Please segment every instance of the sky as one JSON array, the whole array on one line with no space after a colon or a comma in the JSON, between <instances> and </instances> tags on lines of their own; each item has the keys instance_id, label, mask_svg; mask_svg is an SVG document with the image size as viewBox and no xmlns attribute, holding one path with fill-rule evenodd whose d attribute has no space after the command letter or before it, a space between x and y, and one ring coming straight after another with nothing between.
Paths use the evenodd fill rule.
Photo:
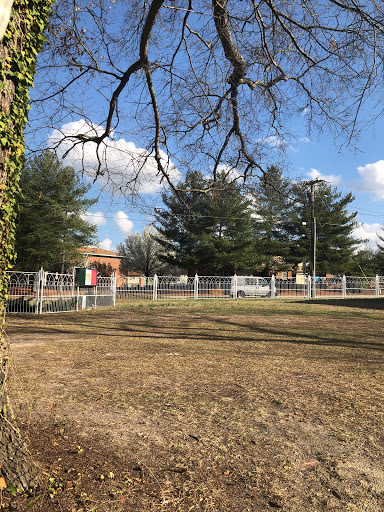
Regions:
<instances>
[{"instance_id":1,"label":"sky","mask_svg":"<svg viewBox=\"0 0 384 512\"><path fill-rule=\"evenodd\" d=\"M270 162L279 165L282 160L281 147L285 149L285 162L283 168L286 174L293 179L323 179L336 186L344 194L352 192L356 198L349 210L358 212L357 218L356 237L369 240L367 246L375 248L378 234L384 225L384 119L378 118L375 123L365 130L356 144L357 150L350 147L339 148L342 141L333 141L329 134L309 135L304 131L305 119L296 119L298 126L294 129L296 139L283 141L274 137L264 138L270 150ZM64 143L59 146L58 156L64 157L64 163L74 166L91 186L89 195L100 200L83 216L98 228L98 246L105 249L115 250L118 243L122 243L127 235L140 232L154 221L153 207L162 207L160 196L165 187L158 182L156 165L153 156L144 149L146 143L138 130L126 129L109 137L107 153L102 157L108 162L109 176L101 176L93 183L97 161L93 144L86 144L85 154L80 153L80 145L67 154L68 147ZM109 95L109 89L98 89L98 83L83 90L84 96L69 97L75 103L70 117L63 116L60 124L41 133L41 137L50 146L66 135L89 132L93 135L101 133L103 128L94 123L103 118L100 101ZM121 23L124 31L127 20L114 14L114 10L119 8L119 2L105 0L112 17L112 28ZM127 93L128 118L134 117L137 106L134 81ZM168 166L169 173L176 184L181 175L163 153L163 163ZM120 47L116 60L124 67L131 63L129 52L123 53ZM132 186L140 199L132 204L125 198L132 196ZM36 90L44 80L50 84L45 75L36 78ZM86 19L84 29L91 37L92 27ZM87 112L87 129L84 119L79 112ZM139 171L140 181L130 184ZM362 111L362 118L372 115ZM107 65L105 56L101 55L100 59ZM33 148L33 142L26 140ZM201 169L204 174L207 169Z\"/></svg>"},{"instance_id":2,"label":"sky","mask_svg":"<svg viewBox=\"0 0 384 512\"><path fill-rule=\"evenodd\" d=\"M348 209L358 213L357 218L358 225L355 231L357 238L368 239L366 246L376 248L377 235L384 226L384 119L380 119L361 136L357 143L358 149L348 148L340 148L325 134L313 139L304 136L294 141L285 142L285 157L288 163L287 172L293 179L323 179L335 186L344 194L352 192L355 199ZM96 184L92 184L90 195L100 199L84 217L98 228L99 247L110 250L115 250L117 244L123 242L126 235L140 232L154 221L150 206L146 212L139 206L129 205L123 196L111 194L108 184L101 179ZM156 180L154 162L149 162L140 185L140 194L155 206L161 207L157 193L163 190ZM118 139L110 156L111 162L118 158L118 146L129 147L135 158L146 151L136 146L133 142ZM281 158L277 141L272 138L270 142L271 151L276 153L276 162ZM65 130L76 129L81 125L81 121L70 123ZM79 159L73 154L66 162L76 166ZM115 162L116 175L115 182L119 180L118 166ZM89 158L90 166L94 165L91 155ZM173 177L178 178L176 169Z\"/></svg>"}]
</instances>

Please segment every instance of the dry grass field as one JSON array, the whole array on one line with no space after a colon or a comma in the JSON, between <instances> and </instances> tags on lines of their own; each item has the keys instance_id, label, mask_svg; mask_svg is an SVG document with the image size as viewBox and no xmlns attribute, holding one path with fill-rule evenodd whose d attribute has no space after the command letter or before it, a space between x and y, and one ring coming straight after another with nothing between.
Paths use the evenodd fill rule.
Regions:
<instances>
[{"instance_id":1,"label":"dry grass field","mask_svg":"<svg viewBox=\"0 0 384 512\"><path fill-rule=\"evenodd\" d=\"M45 316L9 315L7 329L15 364L10 384L15 413L45 478L45 487L36 494L11 496L3 491L0 506L10 510L85 512L214 511L233 512L281 510L286 512L355 511L383 512L384 508L384 342L383 337L384 299L309 302L282 300L143 302L119 302L116 308Z\"/></svg>"}]
</instances>

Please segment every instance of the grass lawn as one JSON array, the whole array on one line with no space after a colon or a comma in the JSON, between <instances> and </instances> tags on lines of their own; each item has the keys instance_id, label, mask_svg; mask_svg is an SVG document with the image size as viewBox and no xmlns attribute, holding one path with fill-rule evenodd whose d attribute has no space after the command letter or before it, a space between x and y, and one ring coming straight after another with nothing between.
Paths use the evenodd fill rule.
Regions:
<instances>
[{"instance_id":1,"label":"grass lawn","mask_svg":"<svg viewBox=\"0 0 384 512\"><path fill-rule=\"evenodd\" d=\"M14 369L10 384L16 416L44 473L47 490L35 496L1 497L1 505L30 510L79 512L136 511L256 511L281 510L285 512L348 511L384 511L384 380L383 299L337 301L242 300L238 301L119 302L115 308L42 316L8 315L8 332L14 359Z\"/></svg>"}]
</instances>

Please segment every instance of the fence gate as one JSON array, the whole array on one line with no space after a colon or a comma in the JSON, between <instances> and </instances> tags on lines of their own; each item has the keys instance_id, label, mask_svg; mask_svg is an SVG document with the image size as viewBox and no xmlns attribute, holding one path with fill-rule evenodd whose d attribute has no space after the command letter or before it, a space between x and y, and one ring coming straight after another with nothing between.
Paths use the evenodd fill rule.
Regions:
<instances>
[{"instance_id":1,"label":"fence gate","mask_svg":"<svg viewBox=\"0 0 384 512\"><path fill-rule=\"evenodd\" d=\"M7 313L33 313L38 314L77 311L81 309L94 308L115 305L116 297L116 277L98 277L95 287L80 287L75 284L74 274L47 273L42 269L38 272L18 272L14 271L8 272L9 277L8 286L8 298L6 306Z\"/></svg>"},{"instance_id":2,"label":"fence gate","mask_svg":"<svg viewBox=\"0 0 384 512\"><path fill-rule=\"evenodd\" d=\"M7 312L18 313L39 313L38 291L39 287L38 272L21 272L13 271L8 273L9 278L8 285L8 298L6 306Z\"/></svg>"}]
</instances>

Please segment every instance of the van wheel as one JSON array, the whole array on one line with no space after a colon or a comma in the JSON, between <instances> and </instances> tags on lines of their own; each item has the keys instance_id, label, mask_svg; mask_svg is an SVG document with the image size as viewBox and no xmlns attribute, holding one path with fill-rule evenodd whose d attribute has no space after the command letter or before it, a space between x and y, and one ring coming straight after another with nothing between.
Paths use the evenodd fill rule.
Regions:
<instances>
[{"instance_id":1,"label":"van wheel","mask_svg":"<svg viewBox=\"0 0 384 512\"><path fill-rule=\"evenodd\" d=\"M245 298L245 292L242 290L241 290L237 292L237 297L240 298Z\"/></svg>"}]
</instances>

